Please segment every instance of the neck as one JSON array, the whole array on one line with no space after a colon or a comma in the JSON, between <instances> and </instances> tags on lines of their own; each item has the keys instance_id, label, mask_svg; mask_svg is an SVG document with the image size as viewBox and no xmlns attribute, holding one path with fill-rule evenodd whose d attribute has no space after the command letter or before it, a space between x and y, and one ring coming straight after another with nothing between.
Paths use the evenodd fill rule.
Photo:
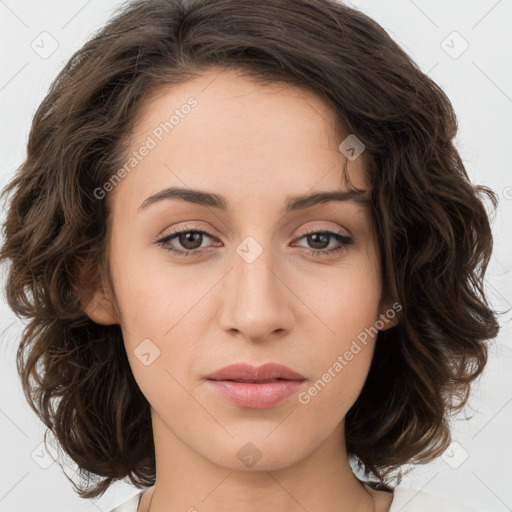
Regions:
<instances>
[{"instance_id":1,"label":"neck","mask_svg":"<svg viewBox=\"0 0 512 512\"><path fill-rule=\"evenodd\" d=\"M176 510L210 512L225 510L228 503L231 509L246 512L260 512L264 510L279 510L283 512L295 512L307 510L335 510L339 512L372 512L376 509L373 497L353 474L344 446L344 423L342 422L328 438L305 457L291 464L285 466L276 460L263 466L263 455L258 463L246 470L231 467L213 462L183 443L173 434L153 411L153 427L156 451L156 483L149 497L147 506L141 502L140 512L167 512ZM239 446L247 444L239 440Z\"/></svg>"}]
</instances>

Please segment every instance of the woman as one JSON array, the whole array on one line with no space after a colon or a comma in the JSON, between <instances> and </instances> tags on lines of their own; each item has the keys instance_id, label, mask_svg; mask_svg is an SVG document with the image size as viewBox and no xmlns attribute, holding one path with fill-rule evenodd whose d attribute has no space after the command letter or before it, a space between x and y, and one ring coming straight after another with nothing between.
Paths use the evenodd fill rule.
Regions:
<instances>
[{"instance_id":1,"label":"woman","mask_svg":"<svg viewBox=\"0 0 512 512\"><path fill-rule=\"evenodd\" d=\"M471 384L486 367L488 341L498 334L495 313L488 307L482 284L492 247L492 235L482 196L497 202L493 191L471 184L453 142L457 123L449 100L374 21L334 0L253 1L207 0L149 0L130 3L69 61L35 114L26 161L4 192L11 194L1 260L11 260L6 293L13 311L30 319L18 351L18 367L28 401L84 475L97 481L77 491L87 499L104 493L113 481L127 477L142 491L117 511L320 510L354 511L471 510L399 485L405 464L430 462L450 446L449 414L464 407ZM369 480L358 479L349 460L354 461Z\"/></svg>"}]
</instances>

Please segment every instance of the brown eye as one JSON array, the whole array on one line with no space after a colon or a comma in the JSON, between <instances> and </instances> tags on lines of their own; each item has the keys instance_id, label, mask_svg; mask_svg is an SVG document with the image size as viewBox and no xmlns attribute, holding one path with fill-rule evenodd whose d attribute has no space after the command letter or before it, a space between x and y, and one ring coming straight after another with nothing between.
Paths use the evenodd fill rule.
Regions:
<instances>
[{"instance_id":1,"label":"brown eye","mask_svg":"<svg viewBox=\"0 0 512 512\"><path fill-rule=\"evenodd\" d=\"M329 244L331 236L325 233L314 233L307 236L308 243L312 244L312 247L316 249L325 249Z\"/></svg>"},{"instance_id":2,"label":"brown eye","mask_svg":"<svg viewBox=\"0 0 512 512\"><path fill-rule=\"evenodd\" d=\"M327 231L315 231L304 234L300 239L306 239L307 243L310 248L309 252L314 255L328 256L343 250L353 243L353 238L344 234L342 230L337 232ZM332 239L336 240L340 245L331 249L327 249L329 246Z\"/></svg>"},{"instance_id":3,"label":"brown eye","mask_svg":"<svg viewBox=\"0 0 512 512\"><path fill-rule=\"evenodd\" d=\"M200 247L202 242L203 236L201 232L184 232L186 233L181 233L177 235L177 239L181 245L183 247L188 250L195 250Z\"/></svg>"},{"instance_id":4,"label":"brown eye","mask_svg":"<svg viewBox=\"0 0 512 512\"><path fill-rule=\"evenodd\" d=\"M213 236L204 231L186 227L184 228L175 230L170 234L156 241L161 247L168 251L176 254L185 256L201 254L208 249L201 247L205 237L213 240Z\"/></svg>"}]
</instances>

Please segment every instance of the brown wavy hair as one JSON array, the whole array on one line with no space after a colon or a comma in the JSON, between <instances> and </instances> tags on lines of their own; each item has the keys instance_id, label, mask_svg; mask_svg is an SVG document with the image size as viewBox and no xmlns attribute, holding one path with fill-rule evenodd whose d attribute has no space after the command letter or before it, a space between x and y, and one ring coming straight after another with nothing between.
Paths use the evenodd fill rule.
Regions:
<instances>
[{"instance_id":1,"label":"brown wavy hair","mask_svg":"<svg viewBox=\"0 0 512 512\"><path fill-rule=\"evenodd\" d=\"M379 243L383 290L402 305L399 324L379 334L370 370L360 396L346 415L346 449L366 474L385 484L402 465L425 463L440 455L450 443L449 415L462 409L468 399L471 383L481 374L487 361L487 341L497 336L499 325L484 293L484 276L494 243L484 199L488 198L495 210L498 198L492 190L471 183L454 143L458 123L449 99L374 20L335 0L140 0L123 5L100 31L75 53L56 78L34 116L25 159L3 193L9 200L0 261L10 260L6 286L6 300L18 317L28 318L17 354L17 367L28 402L87 480L83 487L74 486L81 497L90 498L104 493L113 481L127 477L138 488L155 484L155 456L149 404L132 377L119 325L96 325L84 312L80 299L83 284L105 283L115 300L108 264L109 218L108 198L99 201L93 192L109 180L125 160L134 123L146 97L160 88L183 83L210 68L240 70L262 83L283 82L307 88L325 101L335 114L340 140L353 133L365 144L365 166L371 185L372 215Z\"/></svg>"}]
</instances>

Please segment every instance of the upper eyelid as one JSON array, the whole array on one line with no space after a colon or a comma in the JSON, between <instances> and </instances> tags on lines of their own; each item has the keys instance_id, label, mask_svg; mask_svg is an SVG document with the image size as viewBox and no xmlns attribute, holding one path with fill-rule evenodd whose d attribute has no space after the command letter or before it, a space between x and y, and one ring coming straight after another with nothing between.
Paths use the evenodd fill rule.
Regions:
<instances>
[{"instance_id":1,"label":"upper eyelid","mask_svg":"<svg viewBox=\"0 0 512 512\"><path fill-rule=\"evenodd\" d=\"M177 233L187 232L191 231L204 233L210 236L215 237L208 230L208 228L204 229L200 227L196 226L191 226L187 224L176 228L172 228L164 230L163 234L157 237L160 238L168 236ZM307 228L302 232L300 236L307 234L322 232L334 232L338 234L340 230L345 231L346 236L352 236L350 230L345 227L338 225L330 227L319 227L315 226Z\"/></svg>"},{"instance_id":2,"label":"upper eyelid","mask_svg":"<svg viewBox=\"0 0 512 512\"><path fill-rule=\"evenodd\" d=\"M186 226L182 227L173 229L169 232L157 237L157 240L161 240L167 238L172 238L179 234L190 232L197 232L206 235L211 238L217 238L216 236L203 229L191 226ZM321 233L325 233L344 236L348 238L352 238L352 235L344 228L336 229L338 228L320 228L312 227L314 228L309 228L305 231L300 233L297 238L301 238L310 234ZM342 233L346 230L346 234Z\"/></svg>"},{"instance_id":3,"label":"upper eyelid","mask_svg":"<svg viewBox=\"0 0 512 512\"><path fill-rule=\"evenodd\" d=\"M309 234L320 233L325 233L341 235L348 237L352 237L352 236L348 231L346 228L324 228L326 229L318 228L310 228L300 234L299 236L301 237L305 236ZM342 232L346 232L345 234Z\"/></svg>"},{"instance_id":4,"label":"upper eyelid","mask_svg":"<svg viewBox=\"0 0 512 512\"><path fill-rule=\"evenodd\" d=\"M342 237L346 239L346 243L353 243L354 240L352 235L345 228L317 228L313 227L306 230L295 237L294 241L299 240L311 234L325 233L334 238ZM191 226L185 226L183 227L175 228L170 232L156 238L154 241L158 243L168 243L183 233L194 232L203 234L212 239L219 240L216 236L209 233L209 232L199 228ZM208 250L208 246L204 248L196 250ZM347 233L342 232L347 231Z\"/></svg>"}]
</instances>

